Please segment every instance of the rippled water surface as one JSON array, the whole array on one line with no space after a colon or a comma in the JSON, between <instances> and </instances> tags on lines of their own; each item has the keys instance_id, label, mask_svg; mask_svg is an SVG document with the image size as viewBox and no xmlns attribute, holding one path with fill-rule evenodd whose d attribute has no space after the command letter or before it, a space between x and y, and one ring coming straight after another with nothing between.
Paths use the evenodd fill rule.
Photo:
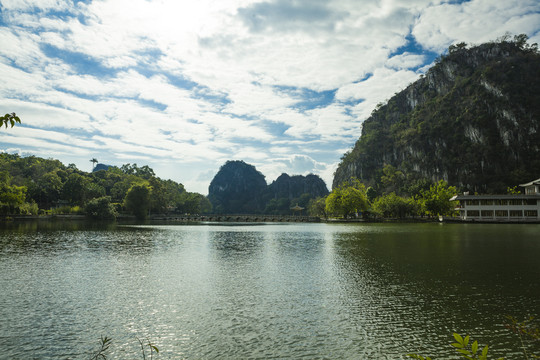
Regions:
<instances>
[{"instance_id":1,"label":"rippled water surface","mask_svg":"<svg viewBox=\"0 0 540 360\"><path fill-rule=\"evenodd\" d=\"M4 225L0 230L0 359L86 359L98 347L101 334L113 338L109 359L142 358L137 338L151 340L161 350L157 359L238 359L251 358L402 359L409 351L448 359L455 358L449 345L454 331L471 334L482 344L490 343L494 356L517 356L518 339L504 327L505 313L521 318L532 314L540 316L540 225L414 224L229 224L109 226L40 223Z\"/></svg>"}]
</instances>

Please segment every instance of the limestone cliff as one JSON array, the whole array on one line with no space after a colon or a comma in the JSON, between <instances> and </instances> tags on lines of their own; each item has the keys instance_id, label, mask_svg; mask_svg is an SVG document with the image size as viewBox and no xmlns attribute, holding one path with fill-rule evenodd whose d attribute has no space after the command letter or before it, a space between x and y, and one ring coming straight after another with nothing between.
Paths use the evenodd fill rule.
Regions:
<instances>
[{"instance_id":1,"label":"limestone cliff","mask_svg":"<svg viewBox=\"0 0 540 360\"><path fill-rule=\"evenodd\" d=\"M282 174L267 187L264 176L253 166L242 161L227 161L220 169L210 184L208 198L212 204L215 213L230 214L239 214L244 213L255 214L259 213L278 214L289 214L291 206L298 204L302 207L306 207L310 199L328 195L328 190L325 183L319 176L311 174L306 176Z\"/></svg>"},{"instance_id":2,"label":"limestone cliff","mask_svg":"<svg viewBox=\"0 0 540 360\"><path fill-rule=\"evenodd\" d=\"M324 181L319 176L312 174L306 176L298 175L290 176L287 174L283 173L274 181L268 187L273 198L286 198L290 200L297 198L304 194L310 194L310 196L314 198L321 197L328 195L328 190Z\"/></svg>"},{"instance_id":3,"label":"limestone cliff","mask_svg":"<svg viewBox=\"0 0 540 360\"><path fill-rule=\"evenodd\" d=\"M264 208L261 198L267 186L264 175L257 171L255 167L242 161L227 161L220 169L210 184L208 197L215 213L260 213Z\"/></svg>"},{"instance_id":4,"label":"limestone cliff","mask_svg":"<svg viewBox=\"0 0 540 360\"><path fill-rule=\"evenodd\" d=\"M436 64L425 75L389 100L386 104L378 106L364 123L360 137L352 150L344 155L336 171L333 183L333 188L353 176L372 186L378 186L384 164L391 165L402 172L406 178L405 184L410 185L422 179L434 181L442 179L462 188L480 192L496 192L540 176L540 55L535 45L531 46L521 41L503 41L484 44L468 49L463 46L451 48L449 54L439 58Z\"/></svg>"}]
</instances>

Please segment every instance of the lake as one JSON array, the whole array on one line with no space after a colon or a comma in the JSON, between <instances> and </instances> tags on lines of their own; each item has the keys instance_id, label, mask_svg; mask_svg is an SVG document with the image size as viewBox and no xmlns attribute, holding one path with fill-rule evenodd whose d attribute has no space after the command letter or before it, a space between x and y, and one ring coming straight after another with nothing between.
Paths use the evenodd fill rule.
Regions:
<instances>
[{"instance_id":1,"label":"lake","mask_svg":"<svg viewBox=\"0 0 540 360\"><path fill-rule=\"evenodd\" d=\"M520 358L519 338L504 327L507 314L523 320L530 315L540 316L540 224L291 224L232 224L224 223L131 225L38 222L0 224L0 359L89 359L98 348L101 335L113 338L108 359L142 359L138 339L150 341L160 349L159 359L404 359L407 353L414 352L440 359L457 359L450 345L453 332L470 335L482 345L490 344L490 355Z\"/></svg>"}]
</instances>

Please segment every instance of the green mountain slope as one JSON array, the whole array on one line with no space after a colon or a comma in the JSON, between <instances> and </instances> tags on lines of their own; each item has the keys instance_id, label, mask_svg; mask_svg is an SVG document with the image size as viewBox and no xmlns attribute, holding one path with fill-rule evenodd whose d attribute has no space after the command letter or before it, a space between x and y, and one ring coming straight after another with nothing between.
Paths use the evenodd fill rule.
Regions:
<instances>
[{"instance_id":1,"label":"green mountain slope","mask_svg":"<svg viewBox=\"0 0 540 360\"><path fill-rule=\"evenodd\" d=\"M254 166L241 161L227 161L221 168L210 183L208 197L215 213L226 214L256 214L260 213L273 214L290 214L292 206L296 205L307 207L309 200L328 195L328 190L325 183L319 176L312 174L306 176L298 175L290 176L284 173L269 185L266 184L265 178Z\"/></svg>"},{"instance_id":2,"label":"green mountain slope","mask_svg":"<svg viewBox=\"0 0 540 360\"><path fill-rule=\"evenodd\" d=\"M540 174L540 59L536 44L529 46L524 35L514 37L514 41L506 40L484 44L468 49L462 44L450 47L448 55L442 56L424 76L390 99L387 104L379 106L363 124L361 136L352 150L344 155L336 171L333 183L333 188L353 176L372 186L379 186L384 166L389 164L405 175L399 192L406 193L406 189L422 180L437 181L442 179L465 190L481 192L500 192L511 186L538 178Z\"/></svg>"}]
</instances>

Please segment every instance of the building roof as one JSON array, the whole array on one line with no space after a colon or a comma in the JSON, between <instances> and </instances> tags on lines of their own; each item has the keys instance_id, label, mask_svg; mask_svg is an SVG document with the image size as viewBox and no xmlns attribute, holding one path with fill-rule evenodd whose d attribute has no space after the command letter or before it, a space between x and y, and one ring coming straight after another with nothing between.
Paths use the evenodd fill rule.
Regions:
<instances>
[{"instance_id":1,"label":"building roof","mask_svg":"<svg viewBox=\"0 0 540 360\"><path fill-rule=\"evenodd\" d=\"M296 211L300 211L304 209L305 208L301 207L297 204L295 205L297 206L291 207L291 210Z\"/></svg>"},{"instance_id":2,"label":"building roof","mask_svg":"<svg viewBox=\"0 0 540 360\"><path fill-rule=\"evenodd\" d=\"M507 194L503 195L456 195L450 199L451 201L458 200L494 200L498 199L502 200L523 199L540 199L540 194L533 194L529 195L523 194Z\"/></svg>"},{"instance_id":3,"label":"building roof","mask_svg":"<svg viewBox=\"0 0 540 360\"><path fill-rule=\"evenodd\" d=\"M537 179L525 184L520 184L519 186L523 187L527 187L533 185L540 185L540 178L538 179Z\"/></svg>"}]
</instances>

